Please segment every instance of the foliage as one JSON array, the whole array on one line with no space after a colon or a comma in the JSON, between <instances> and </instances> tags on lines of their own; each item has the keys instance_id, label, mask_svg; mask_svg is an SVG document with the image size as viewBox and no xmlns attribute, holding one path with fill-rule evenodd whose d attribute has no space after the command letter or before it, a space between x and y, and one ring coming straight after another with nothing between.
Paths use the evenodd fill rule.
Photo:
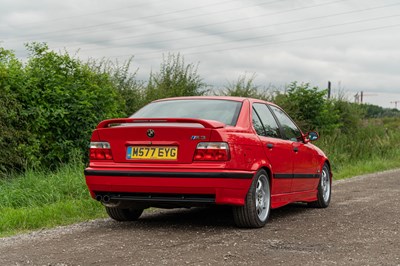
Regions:
<instances>
[{"instance_id":1,"label":"foliage","mask_svg":"<svg viewBox=\"0 0 400 266\"><path fill-rule=\"evenodd\" d=\"M73 58L68 53L58 54L49 50L46 44L33 43L27 46L30 55L26 68L26 89L23 95L24 114L30 122L29 131L33 133L32 145L24 147L28 157L34 162L38 162L46 166L52 166L62 162L67 162L72 151L76 148L86 151L92 130L100 120L120 115L121 100L115 90L109 76L104 73L93 72L88 66Z\"/></svg>"},{"instance_id":2,"label":"foliage","mask_svg":"<svg viewBox=\"0 0 400 266\"><path fill-rule=\"evenodd\" d=\"M21 63L16 58L13 52L0 47L0 175L4 174L12 169L21 170L26 162L19 145L26 142L28 137L28 132L26 128L26 122L21 115L22 109L23 107L19 99L18 91L24 87L24 76L25 74Z\"/></svg>"},{"instance_id":3,"label":"foliage","mask_svg":"<svg viewBox=\"0 0 400 266\"><path fill-rule=\"evenodd\" d=\"M56 171L51 173L47 170L27 170L25 173L4 179L0 179L0 237L31 230L47 227L53 227L59 225L64 225L105 216L105 212L103 207L89 196L82 173L84 166L79 160L73 160L67 165L63 165Z\"/></svg>"},{"instance_id":4,"label":"foliage","mask_svg":"<svg viewBox=\"0 0 400 266\"><path fill-rule=\"evenodd\" d=\"M90 65L94 72L101 73L109 75L111 81L114 87L125 103L125 108L122 110L125 116L129 116L135 112L146 104L144 97L144 82L136 80L138 69L131 74L131 66L133 61L133 57L121 65L117 61L113 62L109 60L95 61L91 61Z\"/></svg>"},{"instance_id":5,"label":"foliage","mask_svg":"<svg viewBox=\"0 0 400 266\"><path fill-rule=\"evenodd\" d=\"M355 165L361 166L369 164L374 161L378 162L382 165L391 166L400 166L400 130L400 119L387 121L381 119L373 120L366 120L357 127L353 128L346 133L336 132L320 139L315 144L322 148L330 159L334 171L339 173L344 177L348 167Z\"/></svg>"},{"instance_id":6,"label":"foliage","mask_svg":"<svg viewBox=\"0 0 400 266\"><path fill-rule=\"evenodd\" d=\"M161 64L159 73L150 73L149 81L146 88L145 95L146 103L157 99L164 98L182 96L196 96L203 95L207 92L206 85L197 73L197 66L192 64L185 64L184 59L180 54L175 55L173 54L168 54Z\"/></svg>"},{"instance_id":7,"label":"foliage","mask_svg":"<svg viewBox=\"0 0 400 266\"><path fill-rule=\"evenodd\" d=\"M226 85L225 86L223 90L219 91L218 95L229 96L233 96L253 98L265 100L270 100L270 98L268 94L267 95L267 90L260 92L259 87L253 83L257 75L253 74L249 79L246 75L239 76L237 80L234 82L230 82Z\"/></svg>"},{"instance_id":8,"label":"foliage","mask_svg":"<svg viewBox=\"0 0 400 266\"><path fill-rule=\"evenodd\" d=\"M279 93L275 97L274 101L284 109L299 125L304 131L315 130L328 133L331 132L340 127L339 115L337 110L335 110L333 102L326 99L326 91L324 90L320 91L318 87L312 87L307 83L297 84L297 82L292 82L288 87L286 93Z\"/></svg>"},{"instance_id":9,"label":"foliage","mask_svg":"<svg viewBox=\"0 0 400 266\"><path fill-rule=\"evenodd\" d=\"M400 115L400 111L397 109L384 108L382 107L370 104L363 104L359 107L362 108L365 114L365 118L371 118L390 117L399 117Z\"/></svg>"},{"instance_id":10,"label":"foliage","mask_svg":"<svg viewBox=\"0 0 400 266\"><path fill-rule=\"evenodd\" d=\"M351 133L354 129L359 127L361 125L363 114L363 110L360 106L359 104L353 103L340 99L335 99L337 100L333 100L333 109L338 113L339 117L339 126L340 132L345 133Z\"/></svg>"},{"instance_id":11,"label":"foliage","mask_svg":"<svg viewBox=\"0 0 400 266\"><path fill-rule=\"evenodd\" d=\"M20 62L11 51L1 48L0 55L0 172L20 170L27 166L35 167L41 165L48 167L56 166L62 162L68 162L70 156L73 151L80 149L82 153L86 152L91 133L98 122L104 119L124 114L121 108L123 102L109 74L96 71L80 61L71 57L68 53L59 54L49 50L47 44L33 43L26 45L30 55L25 65Z\"/></svg>"}]
</instances>

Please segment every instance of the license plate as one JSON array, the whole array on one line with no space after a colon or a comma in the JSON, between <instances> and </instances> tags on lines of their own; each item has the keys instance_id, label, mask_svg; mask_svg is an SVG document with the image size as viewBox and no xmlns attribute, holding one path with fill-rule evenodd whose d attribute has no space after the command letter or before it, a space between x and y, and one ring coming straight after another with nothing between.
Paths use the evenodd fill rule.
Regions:
<instances>
[{"instance_id":1,"label":"license plate","mask_svg":"<svg viewBox=\"0 0 400 266\"><path fill-rule=\"evenodd\" d=\"M146 160L176 160L177 158L178 151L178 147L164 146L129 146L128 145L126 158L129 160L139 159Z\"/></svg>"}]
</instances>

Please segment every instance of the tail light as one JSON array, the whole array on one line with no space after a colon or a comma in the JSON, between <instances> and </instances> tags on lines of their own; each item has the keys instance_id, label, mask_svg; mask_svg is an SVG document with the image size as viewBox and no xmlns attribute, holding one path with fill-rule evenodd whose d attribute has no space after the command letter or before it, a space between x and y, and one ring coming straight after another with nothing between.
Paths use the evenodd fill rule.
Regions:
<instances>
[{"instance_id":1,"label":"tail light","mask_svg":"<svg viewBox=\"0 0 400 266\"><path fill-rule=\"evenodd\" d=\"M107 142L90 142L90 160L112 160L113 158L111 151L111 147L109 143Z\"/></svg>"},{"instance_id":2,"label":"tail light","mask_svg":"<svg viewBox=\"0 0 400 266\"><path fill-rule=\"evenodd\" d=\"M230 156L229 147L228 143L222 142L200 142L197 146L194 156L194 161L228 161Z\"/></svg>"}]
</instances>

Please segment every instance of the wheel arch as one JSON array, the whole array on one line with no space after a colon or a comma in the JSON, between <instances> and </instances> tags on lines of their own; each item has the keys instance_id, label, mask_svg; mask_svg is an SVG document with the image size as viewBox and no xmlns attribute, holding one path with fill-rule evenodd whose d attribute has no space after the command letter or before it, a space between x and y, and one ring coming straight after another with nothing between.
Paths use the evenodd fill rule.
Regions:
<instances>
[{"instance_id":1,"label":"wheel arch","mask_svg":"<svg viewBox=\"0 0 400 266\"><path fill-rule=\"evenodd\" d=\"M270 189L272 189L272 184L273 180L272 176L272 172L270 168L266 166L262 166L257 172L261 170L263 170L267 172L268 178ZM253 179L255 177L254 175Z\"/></svg>"},{"instance_id":2,"label":"wheel arch","mask_svg":"<svg viewBox=\"0 0 400 266\"><path fill-rule=\"evenodd\" d=\"M329 169L330 179L332 183L332 181L333 177L331 165L330 161L327 159L325 159L323 164L322 167L326 164L328 165Z\"/></svg>"}]
</instances>

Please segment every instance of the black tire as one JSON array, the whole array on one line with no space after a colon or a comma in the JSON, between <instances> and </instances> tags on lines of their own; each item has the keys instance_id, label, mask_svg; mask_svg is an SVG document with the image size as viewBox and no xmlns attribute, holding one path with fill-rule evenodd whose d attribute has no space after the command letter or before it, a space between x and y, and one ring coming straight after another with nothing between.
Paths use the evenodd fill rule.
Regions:
<instances>
[{"instance_id":1,"label":"black tire","mask_svg":"<svg viewBox=\"0 0 400 266\"><path fill-rule=\"evenodd\" d=\"M138 220L142 213L143 213L143 209L124 209L112 207L105 207L106 209L106 211L110 218L111 218L117 221L134 221Z\"/></svg>"},{"instance_id":2,"label":"black tire","mask_svg":"<svg viewBox=\"0 0 400 266\"><path fill-rule=\"evenodd\" d=\"M308 204L310 207L319 208L325 208L329 206L331 198L331 187L332 183L329 166L325 163L322 169L321 175L318 187L317 198L317 200Z\"/></svg>"},{"instance_id":3,"label":"black tire","mask_svg":"<svg viewBox=\"0 0 400 266\"><path fill-rule=\"evenodd\" d=\"M258 228L262 227L266 224L269 217L270 211L270 198L271 200L270 186L267 172L261 169L254 178L246 197L244 206L238 206L233 207L233 214L235 223L238 227L247 228Z\"/></svg>"}]
</instances>

